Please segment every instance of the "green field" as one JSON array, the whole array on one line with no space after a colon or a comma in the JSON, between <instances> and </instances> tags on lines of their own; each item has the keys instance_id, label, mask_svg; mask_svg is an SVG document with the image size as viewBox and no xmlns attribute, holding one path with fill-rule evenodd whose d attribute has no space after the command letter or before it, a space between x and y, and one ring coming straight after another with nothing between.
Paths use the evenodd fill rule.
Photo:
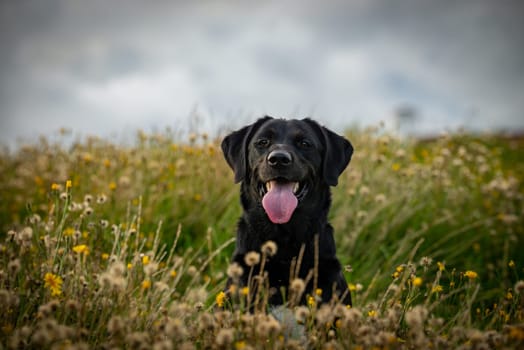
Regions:
<instances>
[{"instance_id":1,"label":"green field","mask_svg":"<svg viewBox=\"0 0 524 350\"><path fill-rule=\"evenodd\" d=\"M448 135L429 140L399 139L377 129L347 131L355 149L354 158L334 189L330 220L335 229L338 253L353 295L353 308L340 305L318 305L313 294L306 306L292 307L277 314L264 309L248 314L245 302L234 303L221 299L240 210L237 186L220 150L219 142L204 135L192 135L182 143L170 130L157 134L138 133L131 146L93 137L69 144L44 138L11 152L3 150L0 159L0 348L81 349L93 348L154 349L398 349L465 349L516 348L524 346L524 156L524 139L490 135Z\"/></svg>"}]
</instances>

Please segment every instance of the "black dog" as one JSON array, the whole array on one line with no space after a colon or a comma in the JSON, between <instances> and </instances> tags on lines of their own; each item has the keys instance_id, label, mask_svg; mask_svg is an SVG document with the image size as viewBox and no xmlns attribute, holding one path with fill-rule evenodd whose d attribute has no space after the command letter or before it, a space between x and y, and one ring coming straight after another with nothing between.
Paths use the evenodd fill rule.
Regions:
<instances>
[{"instance_id":1,"label":"black dog","mask_svg":"<svg viewBox=\"0 0 524 350\"><path fill-rule=\"evenodd\" d=\"M249 272L244 260L245 254L251 251L258 251L266 241L274 241L278 248L277 253L266 262L264 268L268 273L269 286L274 292L268 300L271 305L281 305L287 297L280 292L289 288L292 261L297 258L303 245L304 249L298 277L305 279L315 268L315 254L318 254L316 279L310 278L304 294L313 295L313 288L321 288L322 302L330 302L334 293L341 302L351 305L351 297L336 252L332 226L326 220L331 201L330 186L336 186L340 175L349 163L353 152L352 146L348 140L321 126L311 119L295 120L274 119L270 117L264 117L252 124L230 134L222 142L222 149L228 163L234 171L235 182L241 182L241 203L244 211L238 225L236 248L232 260ZM245 286L248 281L248 273L244 273L240 282ZM232 283L230 278L228 286Z\"/></svg>"}]
</instances>

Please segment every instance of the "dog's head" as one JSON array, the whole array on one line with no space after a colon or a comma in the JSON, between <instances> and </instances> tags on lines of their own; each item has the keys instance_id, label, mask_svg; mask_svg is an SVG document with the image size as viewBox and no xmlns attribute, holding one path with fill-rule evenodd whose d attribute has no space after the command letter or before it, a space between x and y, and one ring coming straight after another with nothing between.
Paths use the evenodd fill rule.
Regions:
<instances>
[{"instance_id":1,"label":"dog's head","mask_svg":"<svg viewBox=\"0 0 524 350\"><path fill-rule=\"evenodd\" d=\"M308 196L311 189L316 189L319 185L336 186L340 175L350 161L353 149L349 141L320 125L311 119L295 120L274 119L270 117L264 117L252 124L230 134L222 141L222 147L225 157L235 174L235 181L248 183L254 197L261 203L269 218L274 223L281 224L289 221L294 211Z\"/></svg>"}]
</instances>

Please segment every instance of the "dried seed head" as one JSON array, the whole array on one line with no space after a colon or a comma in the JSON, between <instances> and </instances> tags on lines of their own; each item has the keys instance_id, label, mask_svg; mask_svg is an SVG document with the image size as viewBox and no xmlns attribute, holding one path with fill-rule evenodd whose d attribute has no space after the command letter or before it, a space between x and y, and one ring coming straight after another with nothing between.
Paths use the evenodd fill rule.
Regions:
<instances>
[{"instance_id":1,"label":"dried seed head","mask_svg":"<svg viewBox=\"0 0 524 350\"><path fill-rule=\"evenodd\" d=\"M296 278L291 282L290 286L290 290L297 294L297 295L301 295L304 292L305 288L305 283L302 279L298 278Z\"/></svg>"},{"instance_id":2,"label":"dried seed head","mask_svg":"<svg viewBox=\"0 0 524 350\"><path fill-rule=\"evenodd\" d=\"M216 343L220 346L227 346L231 344L233 342L234 338L234 331L231 327L226 329L221 329L218 333L216 337Z\"/></svg>"},{"instance_id":3,"label":"dried seed head","mask_svg":"<svg viewBox=\"0 0 524 350\"><path fill-rule=\"evenodd\" d=\"M260 261L260 254L256 252L252 251L246 254L244 258L246 265L251 267L259 263Z\"/></svg>"},{"instance_id":4,"label":"dried seed head","mask_svg":"<svg viewBox=\"0 0 524 350\"><path fill-rule=\"evenodd\" d=\"M232 278L233 279L238 279L242 276L243 272L243 269L238 263L234 262L228 267L227 272L228 277Z\"/></svg>"},{"instance_id":5,"label":"dried seed head","mask_svg":"<svg viewBox=\"0 0 524 350\"><path fill-rule=\"evenodd\" d=\"M268 241L262 245L261 249L262 253L268 256L274 256L277 252L277 245L275 242L271 241Z\"/></svg>"}]
</instances>

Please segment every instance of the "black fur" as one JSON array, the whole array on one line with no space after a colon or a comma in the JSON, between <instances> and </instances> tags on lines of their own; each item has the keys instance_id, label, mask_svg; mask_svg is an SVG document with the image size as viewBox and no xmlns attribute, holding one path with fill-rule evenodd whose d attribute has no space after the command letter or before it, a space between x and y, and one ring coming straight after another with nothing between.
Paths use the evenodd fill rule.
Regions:
<instances>
[{"instance_id":1,"label":"black fur","mask_svg":"<svg viewBox=\"0 0 524 350\"><path fill-rule=\"evenodd\" d=\"M225 157L235 174L235 182L241 182L241 202L244 212L238 224L236 247L232 260L242 266L245 272L240 283L247 284L249 268L245 265L244 258L245 254L251 251L260 251L261 245L270 240L276 242L278 249L277 254L269 259L265 265L265 269L268 273L269 285L274 292L268 302L273 305L283 304L284 300L281 289L287 290L290 280L290 267L292 262L299 254L301 247L305 247L298 277L304 278L314 269L315 259L315 236L318 235L318 279L316 287L322 289L322 299L324 303L331 300L334 292L343 303L351 305L351 298L336 252L332 226L327 222L327 216L331 202L330 186L337 186L338 178L350 161L353 149L349 141L309 119L297 120L274 119L270 117L264 117L252 124L230 134L222 141L222 149ZM270 221L261 204L262 197L261 186L268 181L276 178L299 182L306 189L290 220L283 224L275 224ZM268 154L275 150L289 154L292 160L291 164L283 166L268 163ZM304 294L313 294L314 280L310 279ZM233 282L229 279L228 286Z\"/></svg>"}]
</instances>

